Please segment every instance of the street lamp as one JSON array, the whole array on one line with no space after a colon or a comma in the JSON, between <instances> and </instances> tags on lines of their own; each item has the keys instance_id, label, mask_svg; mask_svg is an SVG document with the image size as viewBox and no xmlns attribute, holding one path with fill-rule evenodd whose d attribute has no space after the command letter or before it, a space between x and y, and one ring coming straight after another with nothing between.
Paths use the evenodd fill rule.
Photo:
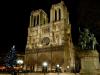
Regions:
<instances>
[{"instance_id":1,"label":"street lamp","mask_svg":"<svg viewBox=\"0 0 100 75\"><path fill-rule=\"evenodd\" d=\"M70 70L69 71L70 67L68 64L67 69L68 73Z\"/></svg>"},{"instance_id":2,"label":"street lamp","mask_svg":"<svg viewBox=\"0 0 100 75\"><path fill-rule=\"evenodd\" d=\"M18 58L17 63L22 69L23 60L19 59ZM18 70L18 75L19 75L19 71Z\"/></svg>"},{"instance_id":3,"label":"street lamp","mask_svg":"<svg viewBox=\"0 0 100 75\"><path fill-rule=\"evenodd\" d=\"M48 63L47 62L43 62L42 67L43 65L43 69L44 75L45 75L45 70L47 73L47 69Z\"/></svg>"},{"instance_id":4,"label":"street lamp","mask_svg":"<svg viewBox=\"0 0 100 75\"><path fill-rule=\"evenodd\" d=\"M58 73L58 75L59 75L60 67L60 65L58 63L56 66L56 70Z\"/></svg>"},{"instance_id":5,"label":"street lamp","mask_svg":"<svg viewBox=\"0 0 100 75\"><path fill-rule=\"evenodd\" d=\"M61 67L58 65L60 64L55 65L57 66L57 68Z\"/></svg>"},{"instance_id":6,"label":"street lamp","mask_svg":"<svg viewBox=\"0 0 100 75\"><path fill-rule=\"evenodd\" d=\"M17 59L17 64L22 65L23 64L23 60L19 59L18 61Z\"/></svg>"},{"instance_id":7,"label":"street lamp","mask_svg":"<svg viewBox=\"0 0 100 75\"><path fill-rule=\"evenodd\" d=\"M17 64L18 64L20 68L22 68L23 60L19 59L17 60Z\"/></svg>"}]
</instances>

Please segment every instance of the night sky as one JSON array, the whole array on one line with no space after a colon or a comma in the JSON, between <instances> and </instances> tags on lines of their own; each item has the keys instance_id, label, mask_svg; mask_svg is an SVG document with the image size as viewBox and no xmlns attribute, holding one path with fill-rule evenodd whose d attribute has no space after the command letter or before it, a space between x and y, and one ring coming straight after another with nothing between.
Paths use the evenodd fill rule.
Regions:
<instances>
[{"instance_id":1,"label":"night sky","mask_svg":"<svg viewBox=\"0 0 100 75\"><path fill-rule=\"evenodd\" d=\"M29 17L32 10L41 9L42 9L49 15L51 4L53 4L61 1L59 0L22 0L24 1L18 0L14 0L12 1L6 1L0 2L2 4L0 8L0 51L1 51L0 55L6 54L10 49L13 44L17 45L16 46L16 51L20 53L21 52L23 53L25 51L25 47L27 38L27 30L29 23ZM79 26L84 27L88 27L92 33L94 33L96 37L98 42L100 43L100 13L100 9L99 2L90 0L64 0L70 14L70 22L72 25L72 35L74 44L77 45L78 35L78 28Z\"/></svg>"}]
</instances>

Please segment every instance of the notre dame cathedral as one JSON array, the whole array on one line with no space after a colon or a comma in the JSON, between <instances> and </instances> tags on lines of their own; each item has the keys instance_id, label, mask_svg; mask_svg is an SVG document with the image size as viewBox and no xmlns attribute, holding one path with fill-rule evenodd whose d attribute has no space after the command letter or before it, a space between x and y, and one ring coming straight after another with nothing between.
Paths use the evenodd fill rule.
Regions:
<instances>
[{"instance_id":1,"label":"notre dame cathedral","mask_svg":"<svg viewBox=\"0 0 100 75\"><path fill-rule=\"evenodd\" d=\"M47 70L50 71L54 70L56 65L59 64L60 68L64 71L73 69L75 66L75 54L72 40L71 31L71 25L69 21L69 13L66 6L65 7L64 1L59 2L61 3L54 4L51 6L50 13L50 20L49 22L48 16L42 9L36 10L31 12L30 19L30 23L28 29L27 43L25 53L25 59L26 69L28 69L36 71L40 71L42 70L43 62L47 62L48 65L46 66L48 67Z\"/></svg>"}]
</instances>

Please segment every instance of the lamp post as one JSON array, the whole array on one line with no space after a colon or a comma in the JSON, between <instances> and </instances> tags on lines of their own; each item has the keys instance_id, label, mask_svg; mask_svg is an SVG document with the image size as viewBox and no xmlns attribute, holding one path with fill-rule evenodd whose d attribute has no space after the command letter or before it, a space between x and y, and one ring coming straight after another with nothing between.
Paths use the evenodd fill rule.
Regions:
<instances>
[{"instance_id":1,"label":"lamp post","mask_svg":"<svg viewBox=\"0 0 100 75\"><path fill-rule=\"evenodd\" d=\"M19 66L20 67L22 68L23 60L19 59L18 58L17 63ZM19 72L19 71L18 70L18 72Z\"/></svg>"},{"instance_id":2,"label":"lamp post","mask_svg":"<svg viewBox=\"0 0 100 75\"><path fill-rule=\"evenodd\" d=\"M43 62L42 66L43 64L43 69L44 75L45 75L45 71L47 71L48 62L47 64L47 62Z\"/></svg>"},{"instance_id":3,"label":"lamp post","mask_svg":"<svg viewBox=\"0 0 100 75\"><path fill-rule=\"evenodd\" d=\"M67 66L67 72L69 72L69 70L70 66Z\"/></svg>"},{"instance_id":4,"label":"lamp post","mask_svg":"<svg viewBox=\"0 0 100 75\"><path fill-rule=\"evenodd\" d=\"M57 63L56 67L58 75L59 75L60 67L59 63L58 65Z\"/></svg>"}]
</instances>

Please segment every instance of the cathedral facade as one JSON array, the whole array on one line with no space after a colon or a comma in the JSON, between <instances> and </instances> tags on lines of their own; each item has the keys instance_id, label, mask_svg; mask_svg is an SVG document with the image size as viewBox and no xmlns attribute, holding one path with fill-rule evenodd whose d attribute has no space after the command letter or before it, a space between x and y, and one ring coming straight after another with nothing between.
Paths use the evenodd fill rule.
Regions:
<instances>
[{"instance_id":1,"label":"cathedral facade","mask_svg":"<svg viewBox=\"0 0 100 75\"><path fill-rule=\"evenodd\" d=\"M36 10L31 12L30 19L30 24L28 28L27 44L26 46L25 55L25 59L26 69L30 69L35 71L39 71L42 70L43 62L47 62L48 66L48 71L55 69L55 66L59 64L60 68L63 70L65 70L74 68L75 65L74 52L72 40L71 33L71 25L69 21L69 13L66 6L65 5L63 1L59 2L61 3L54 4L51 6L50 13L50 20L49 22L48 16L42 9Z\"/></svg>"}]
</instances>

